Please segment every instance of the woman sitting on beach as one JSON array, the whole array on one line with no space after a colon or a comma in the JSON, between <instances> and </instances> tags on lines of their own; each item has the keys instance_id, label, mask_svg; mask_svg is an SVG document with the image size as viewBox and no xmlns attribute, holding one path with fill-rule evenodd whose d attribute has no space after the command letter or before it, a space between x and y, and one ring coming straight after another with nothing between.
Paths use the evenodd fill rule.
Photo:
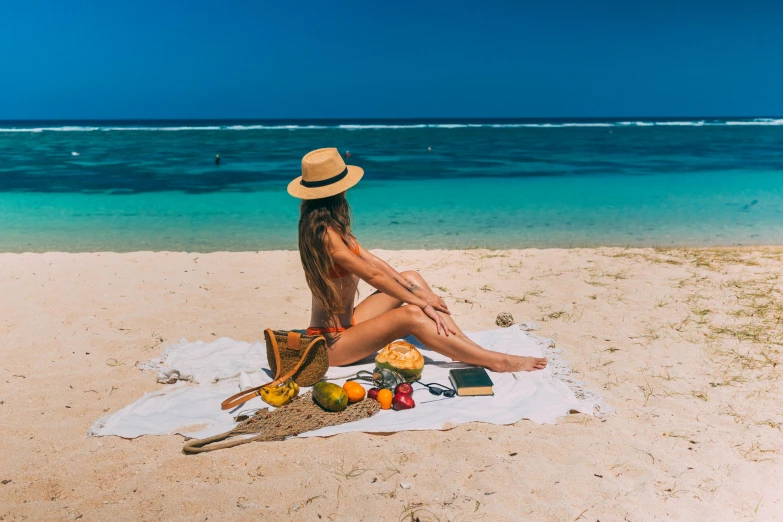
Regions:
<instances>
[{"instance_id":1,"label":"woman sitting on beach","mask_svg":"<svg viewBox=\"0 0 783 522\"><path fill-rule=\"evenodd\" d=\"M302 159L302 175L289 184L288 193L302 200L299 225L299 250L307 282L313 296L311 325L307 330L308 335L325 335L329 343L329 359L332 366L341 366L356 362L378 351L393 340L412 334L427 347L454 360L484 367L497 372L528 371L545 368L546 358L515 356L487 350L470 340L459 328L451 316L446 304L415 271L397 272L389 265L360 246L351 231L350 209L344 193L361 179L364 170L355 166L346 166L337 150L330 148L311 151ZM378 290L354 308L359 278Z\"/></svg>"}]
</instances>

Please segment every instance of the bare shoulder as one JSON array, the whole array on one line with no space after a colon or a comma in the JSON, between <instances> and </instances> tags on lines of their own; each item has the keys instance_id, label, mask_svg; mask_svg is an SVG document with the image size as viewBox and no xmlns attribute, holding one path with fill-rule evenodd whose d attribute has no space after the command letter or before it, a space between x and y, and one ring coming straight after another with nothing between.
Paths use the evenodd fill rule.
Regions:
<instances>
[{"instance_id":1,"label":"bare shoulder","mask_svg":"<svg viewBox=\"0 0 783 522\"><path fill-rule=\"evenodd\" d=\"M327 227L325 235L329 242L334 243L342 243L342 238L338 232L331 227Z\"/></svg>"},{"instance_id":2,"label":"bare shoulder","mask_svg":"<svg viewBox=\"0 0 783 522\"><path fill-rule=\"evenodd\" d=\"M326 231L325 238L327 247L333 252L335 252L343 250L347 250L347 246L345 244L341 235L336 231L329 226Z\"/></svg>"}]
</instances>

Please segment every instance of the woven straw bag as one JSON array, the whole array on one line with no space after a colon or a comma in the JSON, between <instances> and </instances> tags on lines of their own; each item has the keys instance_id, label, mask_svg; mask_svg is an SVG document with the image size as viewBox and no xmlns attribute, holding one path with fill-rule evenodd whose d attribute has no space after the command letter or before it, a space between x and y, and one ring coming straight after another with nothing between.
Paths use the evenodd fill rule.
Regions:
<instances>
[{"instance_id":1,"label":"woven straw bag","mask_svg":"<svg viewBox=\"0 0 783 522\"><path fill-rule=\"evenodd\" d=\"M294 331L275 330L267 329L264 332L267 350L267 356L270 368L275 377L273 381L265 385L245 390L226 399L221 405L223 410L231 409L243 403L260 394L260 389L267 386L275 386L291 378L300 386L305 387L313 385L324 377L329 367L328 346L324 336L307 336Z\"/></svg>"}]
</instances>

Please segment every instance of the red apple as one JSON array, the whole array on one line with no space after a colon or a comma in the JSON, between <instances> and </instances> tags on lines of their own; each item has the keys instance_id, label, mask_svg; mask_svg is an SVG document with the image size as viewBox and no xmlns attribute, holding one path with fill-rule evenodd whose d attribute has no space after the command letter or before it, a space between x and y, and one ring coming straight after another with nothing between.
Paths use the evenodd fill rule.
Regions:
<instances>
[{"instance_id":1,"label":"red apple","mask_svg":"<svg viewBox=\"0 0 783 522\"><path fill-rule=\"evenodd\" d=\"M397 394L412 395L414 391L410 383L402 383L397 385L394 391L395 395Z\"/></svg>"},{"instance_id":2,"label":"red apple","mask_svg":"<svg viewBox=\"0 0 783 522\"><path fill-rule=\"evenodd\" d=\"M413 399L410 395L403 393L396 393L393 398L392 405L395 410L403 410L410 409L415 407L415 403Z\"/></svg>"},{"instance_id":3,"label":"red apple","mask_svg":"<svg viewBox=\"0 0 783 522\"><path fill-rule=\"evenodd\" d=\"M372 387L374 388L369 389L367 393L367 397L369 398L377 401L377 396L380 389L376 387Z\"/></svg>"}]
</instances>

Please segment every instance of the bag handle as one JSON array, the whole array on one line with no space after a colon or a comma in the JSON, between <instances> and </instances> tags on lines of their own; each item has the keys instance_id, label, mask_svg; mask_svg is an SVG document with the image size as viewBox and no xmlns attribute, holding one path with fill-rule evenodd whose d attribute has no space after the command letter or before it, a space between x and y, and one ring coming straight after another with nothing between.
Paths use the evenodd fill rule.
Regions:
<instances>
[{"instance_id":1,"label":"bag handle","mask_svg":"<svg viewBox=\"0 0 783 522\"><path fill-rule=\"evenodd\" d=\"M274 334L273 330L269 328L265 330L265 338L268 339L271 344L274 356L275 362L275 380L279 376L282 370L280 353L276 338Z\"/></svg>"},{"instance_id":2,"label":"bag handle","mask_svg":"<svg viewBox=\"0 0 783 522\"><path fill-rule=\"evenodd\" d=\"M183 447L183 453L191 455L221 449L229 448L259 440L266 440L270 441L275 440L281 441L285 439L285 436L278 436L271 438L265 437L263 434L250 437L240 437L241 434L236 434L234 430L203 439L191 439L186 442Z\"/></svg>"},{"instance_id":3,"label":"bag handle","mask_svg":"<svg viewBox=\"0 0 783 522\"><path fill-rule=\"evenodd\" d=\"M191 439L186 442L183 447L183 453L188 454L194 454L206 452L214 450L228 448L247 443L252 442L254 438L237 439L219 444L214 443L224 441L232 436L232 431L217 435L203 439Z\"/></svg>"},{"instance_id":4,"label":"bag handle","mask_svg":"<svg viewBox=\"0 0 783 522\"><path fill-rule=\"evenodd\" d=\"M304 350L300 359L294 367L284 375L276 378L272 381L264 385L245 390L233 395L221 403L221 409L226 410L231 409L247 401L256 396L260 396L260 389L264 387L277 385L289 379L301 368L310 352L315 345L321 341L326 343L326 339L322 336L318 336L310 342ZM279 359L279 355L273 334L271 337L276 358ZM278 362L278 369L280 367Z\"/></svg>"}]
</instances>

